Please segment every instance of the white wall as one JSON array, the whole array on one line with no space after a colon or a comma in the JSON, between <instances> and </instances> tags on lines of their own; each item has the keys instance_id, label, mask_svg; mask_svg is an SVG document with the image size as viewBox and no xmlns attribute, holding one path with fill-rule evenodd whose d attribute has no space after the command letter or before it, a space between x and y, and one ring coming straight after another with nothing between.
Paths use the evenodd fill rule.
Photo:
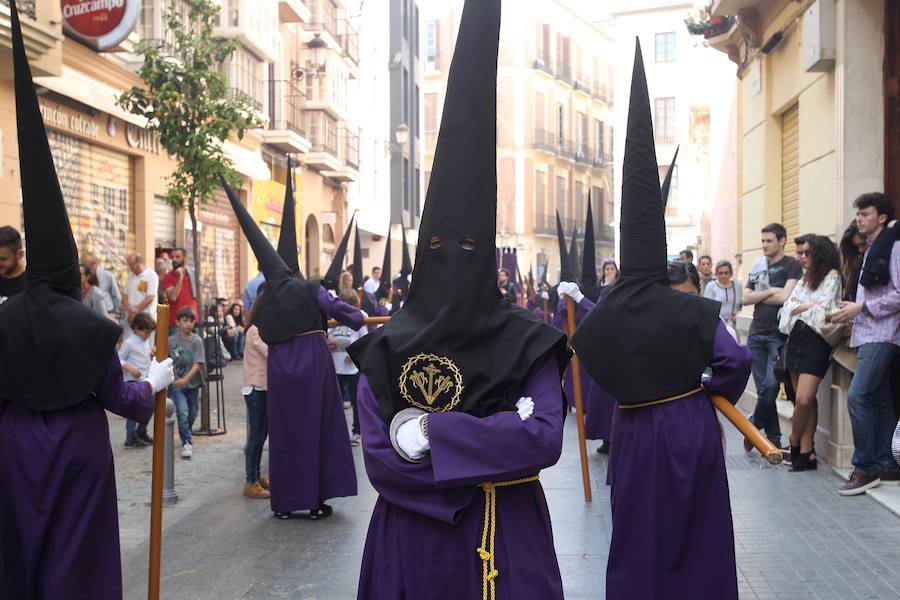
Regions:
<instances>
[{"instance_id":1,"label":"white wall","mask_svg":"<svg viewBox=\"0 0 900 600\"><path fill-rule=\"evenodd\" d=\"M716 191L719 187L719 171L710 165L721 166L727 146L725 141L731 121L730 115L733 110L735 66L721 53L705 48L702 37L689 35L683 21L692 7L692 2L671 1L668 7L634 13L614 13L614 35L616 39L615 64L614 163L616 182L622 182L621 175L636 35L640 38L652 111L655 98L675 97L675 142L656 145L657 161L659 165L668 165L679 143L677 198L672 198L671 205L677 206L677 215L669 217L669 255L675 255L686 246L697 246L704 214L711 214ZM691 106L708 106L710 115L709 145L705 150L689 138ZM655 62L655 34L674 31L676 35L676 61L659 63ZM621 199L621 184L616 184L615 197L618 215Z\"/></svg>"}]
</instances>

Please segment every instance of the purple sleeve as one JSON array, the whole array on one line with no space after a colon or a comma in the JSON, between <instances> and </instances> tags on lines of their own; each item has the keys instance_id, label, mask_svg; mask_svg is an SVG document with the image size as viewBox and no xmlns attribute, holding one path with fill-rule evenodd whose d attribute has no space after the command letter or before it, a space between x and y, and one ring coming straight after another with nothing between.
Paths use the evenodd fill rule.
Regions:
<instances>
[{"instance_id":1,"label":"purple sleeve","mask_svg":"<svg viewBox=\"0 0 900 600\"><path fill-rule=\"evenodd\" d=\"M548 354L533 367L519 395L532 398L535 404L532 416L524 422L515 411L504 411L481 419L462 412L432 413L428 418L428 424L432 471L437 488L445 488L508 480L530 475L555 464L561 455L564 417L561 383L557 365L552 354Z\"/></svg>"},{"instance_id":2,"label":"purple sleeve","mask_svg":"<svg viewBox=\"0 0 900 600\"><path fill-rule=\"evenodd\" d=\"M592 301L585 297L576 305L576 311L575 318L576 326L580 324L583 319L587 314L595 305ZM560 297L557 314L559 315L564 330L567 325L568 311L568 303L566 297Z\"/></svg>"},{"instance_id":3,"label":"purple sleeve","mask_svg":"<svg viewBox=\"0 0 900 600\"><path fill-rule=\"evenodd\" d=\"M713 355L710 366L713 375L704 383L704 387L709 393L720 394L726 397L732 404L736 404L740 398L745 388L750 375L752 358L749 347L738 344L728 332L723 322L719 320L715 336Z\"/></svg>"},{"instance_id":4,"label":"purple sleeve","mask_svg":"<svg viewBox=\"0 0 900 600\"><path fill-rule=\"evenodd\" d=\"M889 264L890 276L889 291L879 298L871 300L866 300L865 304L867 309L872 316L877 319L887 317L897 312L900 312L900 243L894 243Z\"/></svg>"},{"instance_id":5,"label":"purple sleeve","mask_svg":"<svg viewBox=\"0 0 900 600\"><path fill-rule=\"evenodd\" d=\"M332 296L324 287L320 286L318 290L317 299L318 305L321 311L325 314L327 318L336 320L342 324L351 327L354 331L358 331L363 325L363 316L360 310Z\"/></svg>"},{"instance_id":6,"label":"purple sleeve","mask_svg":"<svg viewBox=\"0 0 900 600\"><path fill-rule=\"evenodd\" d=\"M460 512L470 504L476 491L475 486L438 490L435 484L431 463L411 463L401 458L392 445L389 435L389 429L382 417L376 400L365 375L361 375L358 386L358 407L365 466L370 482L385 500L402 508L448 523L455 522Z\"/></svg>"},{"instance_id":7,"label":"purple sleeve","mask_svg":"<svg viewBox=\"0 0 900 600\"><path fill-rule=\"evenodd\" d=\"M145 424L150 421L154 408L152 389L151 385L145 381L133 382L124 382L123 373L118 356L114 354L110 360L97 389L97 395L101 404L105 409L118 415Z\"/></svg>"}]
</instances>

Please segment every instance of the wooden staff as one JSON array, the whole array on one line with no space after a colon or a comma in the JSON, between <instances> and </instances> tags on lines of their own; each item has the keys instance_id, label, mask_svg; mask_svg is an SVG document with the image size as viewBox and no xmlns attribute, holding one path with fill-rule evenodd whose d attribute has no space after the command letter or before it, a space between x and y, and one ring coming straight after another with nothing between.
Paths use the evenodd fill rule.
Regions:
<instances>
[{"instance_id":1,"label":"wooden staff","mask_svg":"<svg viewBox=\"0 0 900 600\"><path fill-rule=\"evenodd\" d=\"M156 394L154 416L154 441L152 453L151 512L150 524L148 600L158 600L160 595L160 582L163 480L167 390L163 389ZM168 355L168 343L169 305L159 304L157 310L156 343L156 360L162 362Z\"/></svg>"},{"instance_id":2,"label":"wooden staff","mask_svg":"<svg viewBox=\"0 0 900 600\"><path fill-rule=\"evenodd\" d=\"M545 324L549 324L550 322L549 300L548 299L544 299L544 318Z\"/></svg>"},{"instance_id":3,"label":"wooden staff","mask_svg":"<svg viewBox=\"0 0 900 600\"><path fill-rule=\"evenodd\" d=\"M385 324L390 321L391 317L387 316L380 317L367 317L363 319L363 325L381 325ZM332 319L327 322L328 327L333 327L339 324L336 320Z\"/></svg>"},{"instance_id":4,"label":"wooden staff","mask_svg":"<svg viewBox=\"0 0 900 600\"><path fill-rule=\"evenodd\" d=\"M575 397L576 413L584 492L585 502L591 502L592 498L585 434L582 386L580 364L577 354L574 353L570 367L572 375L573 387ZM568 312L567 317L568 334L570 342L575 330L575 301L567 294L566 299Z\"/></svg>"},{"instance_id":5,"label":"wooden staff","mask_svg":"<svg viewBox=\"0 0 900 600\"><path fill-rule=\"evenodd\" d=\"M358 287L356 291L357 291L358 300L360 308L362 305L363 291L363 287Z\"/></svg>"},{"instance_id":6,"label":"wooden staff","mask_svg":"<svg viewBox=\"0 0 900 600\"><path fill-rule=\"evenodd\" d=\"M388 304L392 304L393 299L394 291L393 285L391 285L387 298L387 302Z\"/></svg>"},{"instance_id":7,"label":"wooden staff","mask_svg":"<svg viewBox=\"0 0 900 600\"><path fill-rule=\"evenodd\" d=\"M754 446L767 460L771 464L776 465L782 462L783 458L782 452L777 448L733 405L724 397L720 395L709 395L714 405L744 436L752 442Z\"/></svg>"}]
</instances>

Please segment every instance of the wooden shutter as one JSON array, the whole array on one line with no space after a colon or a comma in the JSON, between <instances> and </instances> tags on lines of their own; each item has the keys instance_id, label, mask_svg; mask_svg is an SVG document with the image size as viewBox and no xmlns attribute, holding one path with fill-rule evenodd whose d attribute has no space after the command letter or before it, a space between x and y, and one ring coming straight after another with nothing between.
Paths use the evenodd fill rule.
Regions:
<instances>
[{"instance_id":1,"label":"wooden shutter","mask_svg":"<svg viewBox=\"0 0 900 600\"><path fill-rule=\"evenodd\" d=\"M800 195L799 174L799 104L795 104L782 115L782 207L781 221L787 232L787 242L785 250L787 255L793 255L795 247L794 240L800 233L799 228L799 199Z\"/></svg>"},{"instance_id":2,"label":"wooden shutter","mask_svg":"<svg viewBox=\"0 0 900 600\"><path fill-rule=\"evenodd\" d=\"M154 199L154 240L156 248L171 249L177 245L176 236L176 210L159 196Z\"/></svg>"}]
</instances>

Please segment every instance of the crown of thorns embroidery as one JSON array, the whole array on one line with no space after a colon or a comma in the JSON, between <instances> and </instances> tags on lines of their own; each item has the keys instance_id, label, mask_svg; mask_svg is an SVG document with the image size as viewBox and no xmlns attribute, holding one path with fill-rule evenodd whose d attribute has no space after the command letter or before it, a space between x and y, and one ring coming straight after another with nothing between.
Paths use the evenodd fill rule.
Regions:
<instances>
[{"instance_id":1,"label":"crown of thorns embroidery","mask_svg":"<svg viewBox=\"0 0 900 600\"><path fill-rule=\"evenodd\" d=\"M409 404L429 412L439 412L452 410L459 402L464 388L460 371L454 362L448 358L431 354L421 353L408 359L404 365L399 380L400 393Z\"/></svg>"}]
</instances>

